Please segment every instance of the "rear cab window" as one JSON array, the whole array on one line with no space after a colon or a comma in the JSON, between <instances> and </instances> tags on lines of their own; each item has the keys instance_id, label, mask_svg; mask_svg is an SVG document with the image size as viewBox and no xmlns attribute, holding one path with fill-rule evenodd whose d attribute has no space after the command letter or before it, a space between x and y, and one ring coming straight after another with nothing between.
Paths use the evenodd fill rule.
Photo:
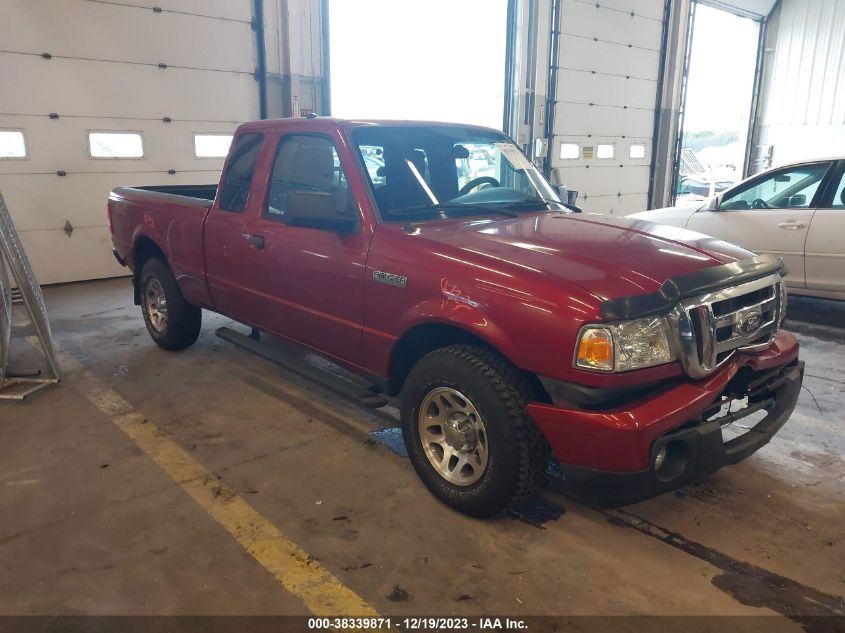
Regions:
<instances>
[{"instance_id":1,"label":"rear cab window","mask_svg":"<svg viewBox=\"0 0 845 633\"><path fill-rule=\"evenodd\" d=\"M218 195L218 205L221 210L233 212L241 212L245 210L256 161L260 153L264 139L263 134L255 133L246 133L237 137L232 146L221 180L220 189Z\"/></svg>"}]
</instances>

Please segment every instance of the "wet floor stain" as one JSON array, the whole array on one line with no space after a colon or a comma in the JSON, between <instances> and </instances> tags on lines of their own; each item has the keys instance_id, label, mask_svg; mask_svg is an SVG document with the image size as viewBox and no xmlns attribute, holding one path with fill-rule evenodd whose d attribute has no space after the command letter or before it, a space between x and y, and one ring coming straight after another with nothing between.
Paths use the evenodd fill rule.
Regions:
<instances>
[{"instance_id":1,"label":"wet floor stain","mask_svg":"<svg viewBox=\"0 0 845 633\"><path fill-rule=\"evenodd\" d=\"M563 507L539 496L535 495L521 506L511 511L512 515L522 521L536 527L543 527L545 523L559 519L566 512ZM387 427L370 433L371 438L399 455L407 458L408 454L400 427ZM565 477L559 465L553 460L549 460L546 469L546 475L553 479L563 480Z\"/></svg>"},{"instance_id":2,"label":"wet floor stain","mask_svg":"<svg viewBox=\"0 0 845 633\"><path fill-rule=\"evenodd\" d=\"M408 457L408 453L403 438L401 428L397 427L390 427L377 430L371 433L372 438L381 444L403 457Z\"/></svg>"},{"instance_id":3,"label":"wet floor stain","mask_svg":"<svg viewBox=\"0 0 845 633\"><path fill-rule=\"evenodd\" d=\"M538 495L536 495L520 506L510 511L512 515L522 521L539 528L544 528L544 524L551 521L555 521L565 514L565 508Z\"/></svg>"},{"instance_id":4,"label":"wet floor stain","mask_svg":"<svg viewBox=\"0 0 845 633\"><path fill-rule=\"evenodd\" d=\"M806 631L845 631L845 598L825 593L754 565L737 560L718 551L629 513L618 510L604 512L611 524L634 529L709 563L724 572L712 578L712 584L746 606L770 609L803 625Z\"/></svg>"}]
</instances>

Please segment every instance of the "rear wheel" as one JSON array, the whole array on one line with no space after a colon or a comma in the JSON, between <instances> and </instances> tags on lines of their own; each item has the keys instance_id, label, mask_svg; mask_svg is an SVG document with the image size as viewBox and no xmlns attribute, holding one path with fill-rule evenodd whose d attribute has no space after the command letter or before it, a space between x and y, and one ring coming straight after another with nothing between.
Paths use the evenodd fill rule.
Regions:
<instances>
[{"instance_id":1,"label":"rear wheel","mask_svg":"<svg viewBox=\"0 0 845 633\"><path fill-rule=\"evenodd\" d=\"M139 277L139 286L143 316L150 336L162 348L173 351L185 349L197 340L201 327L201 309L186 301L168 265L160 259L155 258L145 262Z\"/></svg>"},{"instance_id":2,"label":"rear wheel","mask_svg":"<svg viewBox=\"0 0 845 633\"><path fill-rule=\"evenodd\" d=\"M546 444L527 412L529 389L517 370L501 356L483 348L467 345L456 345L436 350L423 357L412 369L404 385L401 398L403 436L412 463L421 480L438 499L462 513L479 517L492 516L519 505L532 494L543 468L547 454Z\"/></svg>"}]
</instances>

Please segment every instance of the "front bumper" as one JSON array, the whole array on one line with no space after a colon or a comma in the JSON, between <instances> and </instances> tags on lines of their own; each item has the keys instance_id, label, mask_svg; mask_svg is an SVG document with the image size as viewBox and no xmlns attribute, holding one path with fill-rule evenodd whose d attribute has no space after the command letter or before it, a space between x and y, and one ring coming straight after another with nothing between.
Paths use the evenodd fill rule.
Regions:
<instances>
[{"instance_id":1,"label":"front bumper","mask_svg":"<svg viewBox=\"0 0 845 633\"><path fill-rule=\"evenodd\" d=\"M655 493L673 488L691 479L714 472L723 466L741 461L766 444L788 419L795 407L803 379L803 363L797 360L798 343L790 333L780 332L766 351L738 355L730 364L712 376L700 381L681 382L656 393L648 393L633 402L605 411L568 409L552 405L533 403L528 406L529 412L549 443L556 459L563 465L577 467L635 489L646 489ZM722 442L721 419L712 419L724 394L736 397L749 396L749 403L766 410L767 415L745 434L728 442ZM682 465L659 477L654 468L655 456L663 446L667 447L667 461L671 458Z\"/></svg>"}]
</instances>

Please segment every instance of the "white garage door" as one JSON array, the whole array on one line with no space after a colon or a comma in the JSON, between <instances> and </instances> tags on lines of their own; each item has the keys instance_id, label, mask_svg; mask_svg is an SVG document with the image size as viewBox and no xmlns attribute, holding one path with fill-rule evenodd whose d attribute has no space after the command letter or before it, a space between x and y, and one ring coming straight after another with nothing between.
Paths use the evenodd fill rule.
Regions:
<instances>
[{"instance_id":1,"label":"white garage door","mask_svg":"<svg viewBox=\"0 0 845 633\"><path fill-rule=\"evenodd\" d=\"M118 185L216 183L223 159L214 155L226 150L227 137L239 122L258 118L258 87L253 75L255 64L255 41L250 0L160 0L158 7L141 1L67 0L0 0L0 185L41 284L114 276L126 273L112 258L105 205L109 190Z\"/></svg>"},{"instance_id":2,"label":"white garage door","mask_svg":"<svg viewBox=\"0 0 845 633\"><path fill-rule=\"evenodd\" d=\"M665 0L600 0L564 0L562 6L560 51L551 167L555 170L552 180L579 192L578 203L585 211L621 214L647 209L657 87L660 65Z\"/></svg>"}]
</instances>

